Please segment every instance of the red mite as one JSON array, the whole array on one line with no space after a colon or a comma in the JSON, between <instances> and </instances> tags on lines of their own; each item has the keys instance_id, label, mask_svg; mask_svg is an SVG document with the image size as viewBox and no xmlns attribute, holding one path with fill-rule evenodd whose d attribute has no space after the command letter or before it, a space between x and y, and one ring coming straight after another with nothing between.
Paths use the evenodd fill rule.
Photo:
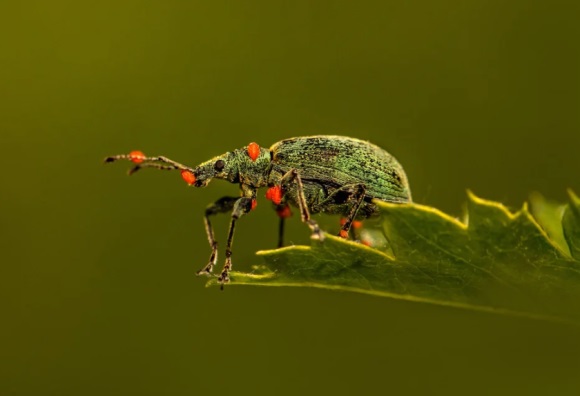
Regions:
<instances>
[{"instance_id":1,"label":"red mite","mask_svg":"<svg viewBox=\"0 0 580 396\"><path fill-rule=\"evenodd\" d=\"M281 203L282 199L282 188L279 186L273 186L268 189L266 193L266 199L271 200L274 204L278 205Z\"/></svg>"},{"instance_id":2,"label":"red mite","mask_svg":"<svg viewBox=\"0 0 580 396\"><path fill-rule=\"evenodd\" d=\"M187 170L182 170L181 172L181 176L182 178L187 184L192 185L196 182L196 178L194 174L191 172Z\"/></svg>"},{"instance_id":3,"label":"red mite","mask_svg":"<svg viewBox=\"0 0 580 396\"><path fill-rule=\"evenodd\" d=\"M144 161L145 157L144 153L140 151L136 150L131 152L130 151L129 157L132 162L136 164L142 163Z\"/></svg>"},{"instance_id":4,"label":"red mite","mask_svg":"<svg viewBox=\"0 0 580 396\"><path fill-rule=\"evenodd\" d=\"M362 221L354 220L351 225L352 228L357 229L361 228L363 225ZM346 224L347 220L346 218L341 218L340 221L340 225L343 226Z\"/></svg>"},{"instance_id":5,"label":"red mite","mask_svg":"<svg viewBox=\"0 0 580 396\"><path fill-rule=\"evenodd\" d=\"M257 143L253 142L248 145L247 149L249 157L255 162L259 156L260 154L260 147Z\"/></svg>"},{"instance_id":6,"label":"red mite","mask_svg":"<svg viewBox=\"0 0 580 396\"><path fill-rule=\"evenodd\" d=\"M283 219L288 218L292 216L292 213L290 208L289 205L286 205L280 209L277 210L277 215L281 218Z\"/></svg>"}]
</instances>

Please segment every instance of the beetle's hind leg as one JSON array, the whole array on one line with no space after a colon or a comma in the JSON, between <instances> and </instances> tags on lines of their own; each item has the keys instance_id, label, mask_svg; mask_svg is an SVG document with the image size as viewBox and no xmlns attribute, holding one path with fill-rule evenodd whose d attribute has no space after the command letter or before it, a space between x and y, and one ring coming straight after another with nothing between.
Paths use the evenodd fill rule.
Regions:
<instances>
[{"instance_id":1,"label":"beetle's hind leg","mask_svg":"<svg viewBox=\"0 0 580 396\"><path fill-rule=\"evenodd\" d=\"M341 229L338 235L346 240L349 235L349 231L353 230L353 239L357 240L358 236L354 228L360 227L360 225L351 228L359 210L363 203L366 195L366 187L362 184L348 184L350 185L345 185L332 192L326 199L319 204L320 207L335 205L350 205L350 208L346 217L341 220Z\"/></svg>"},{"instance_id":2,"label":"beetle's hind leg","mask_svg":"<svg viewBox=\"0 0 580 396\"><path fill-rule=\"evenodd\" d=\"M356 216L358 211L362 204L366 193L366 189L364 185L359 184L350 187L354 189L351 195L349 201L353 202L351 209L338 235L343 238L348 238L349 232Z\"/></svg>"},{"instance_id":3,"label":"beetle's hind leg","mask_svg":"<svg viewBox=\"0 0 580 396\"><path fill-rule=\"evenodd\" d=\"M358 220L353 220L350 229L349 234L348 234L351 239L355 241L359 241L361 236L360 233L359 229L363 227L363 225L362 221ZM347 222L347 218L343 216L340 220L340 226L342 227Z\"/></svg>"},{"instance_id":4,"label":"beetle's hind leg","mask_svg":"<svg viewBox=\"0 0 580 396\"><path fill-rule=\"evenodd\" d=\"M324 240L324 236L316 221L312 220L307 204L302 181L297 169L290 169L282 178L281 182L282 194L289 192L291 184L294 183L296 187L296 196L301 215L301 220L309 226L312 231L311 239Z\"/></svg>"}]
</instances>

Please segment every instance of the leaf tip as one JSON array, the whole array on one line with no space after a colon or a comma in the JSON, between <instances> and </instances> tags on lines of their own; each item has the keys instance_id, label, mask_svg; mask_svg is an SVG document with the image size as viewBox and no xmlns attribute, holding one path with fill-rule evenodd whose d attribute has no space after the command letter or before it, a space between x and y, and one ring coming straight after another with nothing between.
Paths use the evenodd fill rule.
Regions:
<instances>
[{"instance_id":1,"label":"leaf tip","mask_svg":"<svg viewBox=\"0 0 580 396\"><path fill-rule=\"evenodd\" d=\"M580 199L576 194L570 187L567 191L570 201L575 205L580 205Z\"/></svg>"},{"instance_id":2,"label":"leaf tip","mask_svg":"<svg viewBox=\"0 0 580 396\"><path fill-rule=\"evenodd\" d=\"M527 201L524 201L522 205L521 212L526 214L530 214L529 211L529 205Z\"/></svg>"},{"instance_id":3,"label":"leaf tip","mask_svg":"<svg viewBox=\"0 0 580 396\"><path fill-rule=\"evenodd\" d=\"M474 201L478 199L479 199L474 192L470 189L466 189L466 194L469 200L473 200Z\"/></svg>"},{"instance_id":4,"label":"leaf tip","mask_svg":"<svg viewBox=\"0 0 580 396\"><path fill-rule=\"evenodd\" d=\"M504 206L500 204L499 203L481 198L476 195L472 190L468 189L467 188L466 192L468 199L468 205L475 204L475 205L486 206Z\"/></svg>"}]
</instances>

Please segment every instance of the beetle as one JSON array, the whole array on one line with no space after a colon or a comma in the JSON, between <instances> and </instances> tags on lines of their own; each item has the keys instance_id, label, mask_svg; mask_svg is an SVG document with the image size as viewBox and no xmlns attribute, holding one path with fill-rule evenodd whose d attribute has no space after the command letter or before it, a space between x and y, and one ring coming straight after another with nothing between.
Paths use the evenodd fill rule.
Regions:
<instances>
[{"instance_id":1,"label":"beetle","mask_svg":"<svg viewBox=\"0 0 580 396\"><path fill-rule=\"evenodd\" d=\"M222 285L229 281L229 273L232 267L232 244L237 220L254 209L257 203L257 188L268 187L266 198L272 201L280 220L278 245L283 247L284 220L291 215L289 204L299 209L302 222L306 223L312 231L311 238L323 241L324 235L310 215L319 213L338 214L345 217L338 235L346 239L354 221L377 216L380 212L373 199L389 202L404 203L413 201L407 177L400 163L388 152L369 142L345 136L319 135L285 139L274 144L269 148L264 148L253 142L247 146L215 157L192 168L174 161L164 156L148 157L139 151L105 158L107 163L119 160L130 160L135 164L128 174L132 174L143 168L154 168L164 170L178 170L187 183L196 187L206 187L213 178L226 180L240 185L241 193L239 197L225 196L206 207L204 218L205 228L211 249L210 262L196 273L210 275L217 261L218 248L210 218L219 213L231 213L231 217L225 252L225 263L218 280Z\"/></svg>"}]
</instances>

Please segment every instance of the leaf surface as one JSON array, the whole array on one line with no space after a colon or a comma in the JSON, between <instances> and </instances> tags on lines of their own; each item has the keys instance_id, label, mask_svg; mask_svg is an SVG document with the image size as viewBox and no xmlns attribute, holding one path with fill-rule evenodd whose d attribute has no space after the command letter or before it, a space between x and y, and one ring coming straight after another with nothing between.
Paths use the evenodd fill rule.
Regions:
<instances>
[{"instance_id":1,"label":"leaf surface","mask_svg":"<svg viewBox=\"0 0 580 396\"><path fill-rule=\"evenodd\" d=\"M468 308L478 310L565 320L580 321L580 199L570 191L570 202L565 206L554 204L537 195L531 199L533 210L537 217L532 216L527 204L514 213L501 204L481 199L469 192L464 222L453 218L432 207L416 204L397 204L380 202L383 229L391 250L385 252L329 235L323 242L313 241L311 246L295 246L257 252L265 261L265 265L257 267L253 273L231 272L232 283L277 286L307 286L366 293L380 296Z\"/></svg>"}]
</instances>

